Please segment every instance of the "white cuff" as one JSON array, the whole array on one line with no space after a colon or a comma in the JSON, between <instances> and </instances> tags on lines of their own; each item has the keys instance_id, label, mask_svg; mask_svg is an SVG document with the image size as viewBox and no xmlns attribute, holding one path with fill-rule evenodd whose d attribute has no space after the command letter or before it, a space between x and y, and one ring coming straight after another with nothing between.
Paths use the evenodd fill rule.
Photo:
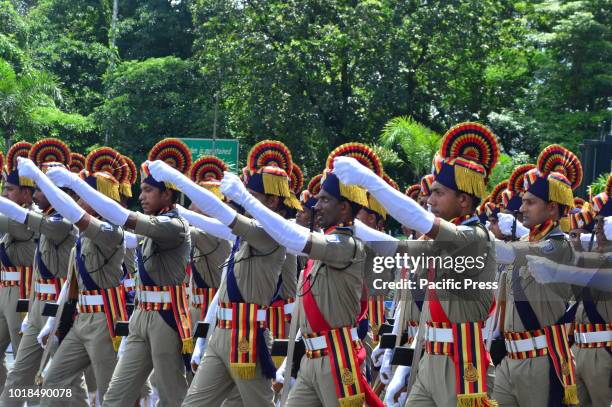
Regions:
<instances>
[{"instance_id":1,"label":"white cuff","mask_svg":"<svg viewBox=\"0 0 612 407\"><path fill-rule=\"evenodd\" d=\"M129 210L123 207L117 202L99 192L93 188L83 180L79 178L72 186L73 190L96 211L96 213L111 223L122 227L126 222L130 214Z\"/></svg>"},{"instance_id":2,"label":"white cuff","mask_svg":"<svg viewBox=\"0 0 612 407\"><path fill-rule=\"evenodd\" d=\"M63 191L53 184L51 180L42 173L36 178L36 183L54 209L61 213L65 219L72 223L76 223L85 215L85 211L69 196Z\"/></svg>"},{"instance_id":3,"label":"white cuff","mask_svg":"<svg viewBox=\"0 0 612 407\"><path fill-rule=\"evenodd\" d=\"M191 225L202 230L203 231L218 238L233 242L236 237L232 232L230 228L218 220L217 219L202 215L187 209L177 204L179 215L186 219Z\"/></svg>"},{"instance_id":4,"label":"white cuff","mask_svg":"<svg viewBox=\"0 0 612 407\"><path fill-rule=\"evenodd\" d=\"M356 218L354 223L355 229L355 236L366 244L380 256L390 256L396 253L398 245L398 239L395 238L385 233L369 227L357 219Z\"/></svg>"},{"instance_id":5,"label":"white cuff","mask_svg":"<svg viewBox=\"0 0 612 407\"><path fill-rule=\"evenodd\" d=\"M10 200L4 197L0 197L0 213L4 214L9 218L19 223L24 224L28 214L28 210L24 208Z\"/></svg>"},{"instance_id":6,"label":"white cuff","mask_svg":"<svg viewBox=\"0 0 612 407\"><path fill-rule=\"evenodd\" d=\"M396 190L379 177L376 177L368 183L368 191L381 203L388 213L403 225L422 234L426 234L431 231L434 223L435 217L432 213L426 210L411 198Z\"/></svg>"},{"instance_id":7,"label":"white cuff","mask_svg":"<svg viewBox=\"0 0 612 407\"><path fill-rule=\"evenodd\" d=\"M244 208L257 220L269 235L281 245L295 252L302 252L307 242L311 232L306 228L288 220L273 212L251 195L246 198L243 204Z\"/></svg>"},{"instance_id":8,"label":"white cuff","mask_svg":"<svg viewBox=\"0 0 612 407\"><path fill-rule=\"evenodd\" d=\"M124 245L126 249L134 249L138 247L138 240L139 242L138 235L137 235L128 231L124 231Z\"/></svg>"},{"instance_id":9,"label":"white cuff","mask_svg":"<svg viewBox=\"0 0 612 407\"><path fill-rule=\"evenodd\" d=\"M217 219L223 224L228 226L233 222L237 215L236 211L220 200L211 192L202 187L199 186L183 175L181 175L175 182L178 188L190 198L201 211Z\"/></svg>"}]
</instances>

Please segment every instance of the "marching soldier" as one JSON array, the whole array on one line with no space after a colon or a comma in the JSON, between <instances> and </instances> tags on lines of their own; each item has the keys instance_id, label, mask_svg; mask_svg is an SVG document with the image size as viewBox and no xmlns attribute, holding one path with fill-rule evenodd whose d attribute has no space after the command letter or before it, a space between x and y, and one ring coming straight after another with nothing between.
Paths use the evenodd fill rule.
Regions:
<instances>
[{"instance_id":1,"label":"marching soldier","mask_svg":"<svg viewBox=\"0 0 612 407\"><path fill-rule=\"evenodd\" d=\"M520 209L522 202L522 195L524 192L524 177L527 172L535 168L534 164L524 164L515 168L509 178L507 188L501 193L501 210L497 215L499 228L506 240L513 241L517 240L529 232L522 224L522 216Z\"/></svg>"},{"instance_id":2,"label":"marching soldier","mask_svg":"<svg viewBox=\"0 0 612 407\"><path fill-rule=\"evenodd\" d=\"M38 343L37 338L47 319L43 314L43 309L47 301L56 302L66 278L70 253L76 241L76 230L72 224L66 220L50 204L41 190L36 187L33 199L42 213L24 208L5 198L0 198L0 211L13 221L26 224L30 231L41 235L36 247L33 280L34 300L28 312L27 326L23 333L13 368L9 373L4 392L0 398L0 406L21 406L23 399L10 397L8 391L33 386L35 381L35 376L41 361L43 349ZM42 171L55 166L67 167L71 159L70 151L67 145L56 139L42 139L32 146L29 156ZM71 405L85 405L84 389L81 395L74 394L71 398ZM81 376L73 385L74 389L81 390ZM35 399L29 399L30 403L36 403Z\"/></svg>"},{"instance_id":3,"label":"marching soldier","mask_svg":"<svg viewBox=\"0 0 612 407\"><path fill-rule=\"evenodd\" d=\"M506 280L507 293L500 293L500 297L505 304L505 309L499 314L503 316L501 324L508 354L497 367L494 392L495 398L501 406L553 406L578 403L574 361L569 348L566 325L573 320L572 309L566 306L572 295L571 285L567 284L539 284L528 270L525 255L530 254L544 256L558 263L568 263L572 256L571 246L558 226L560 220L574 204L572 191L582 182L582 167L576 155L558 145L551 145L543 150L538 157L536 167L524 174L524 190L521 208L523 225L530 229L527 237L508 245L513 249L510 258L514 264L511 271L502 277ZM535 393L530 390L533 386L541 390Z\"/></svg>"},{"instance_id":4,"label":"marching soldier","mask_svg":"<svg viewBox=\"0 0 612 407\"><path fill-rule=\"evenodd\" d=\"M498 160L499 152L495 136L488 128L476 123L462 123L450 129L444 136L439 154L435 161L435 179L428 202L432 212L426 211L416 202L390 187L380 178L353 160L342 157L336 159L335 172L340 180L347 184L365 187L385 208L400 223L432 238L435 245L426 246L431 242L418 243L410 241L398 242L398 252L406 251L415 255L427 252L442 254L448 249L463 256L484 257L481 266L467 267L461 274L440 264L429 264L420 271L431 282L445 282L449 277L458 278L464 276L478 282L493 282L495 274L495 254L489 242L493 239L479 222L475 212L485 192L485 181ZM488 395L487 370L493 369L484 346L484 324L493 308L493 290L457 290L428 288L427 305L421 317L428 325L418 327L424 331L426 352L419 361L416 379L408 397L407 405L424 406L491 405Z\"/></svg>"},{"instance_id":5,"label":"marching soldier","mask_svg":"<svg viewBox=\"0 0 612 407\"><path fill-rule=\"evenodd\" d=\"M534 262L535 257L529 256L529 269L539 283L552 285L561 283L574 284L576 288L578 305L575 319L574 342L572 350L576 363L575 371L578 397L581 406L606 406L612 404L612 389L609 385L612 369L612 327L610 311L612 307L609 272L612 262L612 246L601 229L603 225L602 219L612 214L612 201L609 194L612 190L612 177L609 177L606 190L592 198L592 213L585 216L573 216L569 219L575 229L592 229L598 235L597 244L590 252L585 252L580 244L580 250L570 266L561 265L548 259L539 258ZM588 210L590 205L586 204L583 208ZM540 267L534 267L539 263Z\"/></svg>"},{"instance_id":6,"label":"marching soldier","mask_svg":"<svg viewBox=\"0 0 612 407\"><path fill-rule=\"evenodd\" d=\"M226 276L219 289L219 303L217 329L213 332L202 361L183 404L189 406L205 403L212 406L220 405L234 386L239 390L243 404L271 406L273 398L271 380L275 375L275 367L270 356L271 337L266 327L266 310L274 296L282 266L285 260L285 249L272 239L266 231L253 220L239 214L231 207L225 204L212 193L194 183L178 171L173 170L159 160L148 165L154 178L174 183L190 198L201 211L230 227L233 234L237 236L226 264ZM247 187L254 198L261 201L274 212L278 212L282 203L288 205L291 197L288 180L288 173L292 166L291 155L288 149L280 142L265 140L255 145L251 150L248 157Z\"/></svg>"},{"instance_id":7,"label":"marching soldier","mask_svg":"<svg viewBox=\"0 0 612 407\"><path fill-rule=\"evenodd\" d=\"M404 194L419 203L423 202L418 198L421 194L421 183L412 185L405 190ZM411 239L415 239L419 237L415 231L409 229L402 225L401 227L404 235Z\"/></svg>"},{"instance_id":8,"label":"marching soldier","mask_svg":"<svg viewBox=\"0 0 612 407\"><path fill-rule=\"evenodd\" d=\"M132 315L124 353L118 363L103 402L103 406L119 406L130 405L136 401L151 370L155 369L155 384L159 393L160 403L167 406L180 405L187 388L185 373L193 347L191 335L191 325L185 286L185 268L190 249L190 238L187 223L178 216L174 207L180 194L173 185L157 181L149 175L146 163L142 169L142 178L140 200L146 214L129 211L114 200L96 193L78 178L65 171L55 170L48 175L59 185L71 188L101 216L113 224L131 229L143 238L137 251L137 261L140 285L137 289L138 295L138 307ZM188 170L191 162L191 154L187 146L176 139L166 139L155 145L149 154L150 159L162 159L170 161L182 171Z\"/></svg>"},{"instance_id":9,"label":"marching soldier","mask_svg":"<svg viewBox=\"0 0 612 407\"><path fill-rule=\"evenodd\" d=\"M80 232L73 252L76 273L75 282L71 282L69 301L76 299L78 289L77 315L71 328L57 350L45 376L43 384L43 388L68 388L90 364L93 368L98 392L103 397L110 380L116 361L116 354L121 338L116 331L117 323L127 321L123 290L120 282L122 275L121 264L124 254L124 237L121 229L100 221L94 216L98 215L87 205L79 206L54 184L35 165L31 160L20 159L19 169L30 176L45 195L53 207L68 221L76 225ZM112 154L118 154L111 149L103 148L89 154L86 161L87 176L82 180L62 167L56 167L48 171L49 176L53 171L63 171L78 179L90 189L90 184L110 198L119 201L118 183L115 178L107 172L97 171ZM41 405L64 405L63 401L50 395L41 400ZM78 193L77 188L70 188Z\"/></svg>"},{"instance_id":10,"label":"marching soldier","mask_svg":"<svg viewBox=\"0 0 612 407\"><path fill-rule=\"evenodd\" d=\"M233 242L233 237L229 240L217 237L201 229L194 227L194 223L188 214L181 212L181 216L185 217L192 225L190 229L192 246L190 258L191 272L191 316L194 329L198 321L203 320L210 304L220 286L223 264L229 256ZM220 182L227 167L223 161L213 156L204 156L197 159L193 164L190 171L190 177L194 182L215 194L219 199L225 200L220 191ZM191 210L197 213L201 213L196 205L192 203Z\"/></svg>"},{"instance_id":11,"label":"marching soldier","mask_svg":"<svg viewBox=\"0 0 612 407\"><path fill-rule=\"evenodd\" d=\"M505 180L496 185L491 192L486 200L484 208L487 216L487 227L492 232L496 239L501 240L505 240L505 237L501 231L498 222L498 215L502 208L502 193L507 187L509 181Z\"/></svg>"},{"instance_id":12,"label":"marching soldier","mask_svg":"<svg viewBox=\"0 0 612 407\"><path fill-rule=\"evenodd\" d=\"M306 348L306 354L302 359L296 382L289 394L287 406L323 405L328 406L360 406L365 402L371 406L383 404L373 393L359 367L366 355L357 335L356 323L363 310L363 295L366 266L366 253L363 244L353 237L353 223L360 207L368 205L367 196L364 189L342 185L333 173L328 171L324 177L316 206L325 233L313 233L308 229L286 220L272 212L249 194L235 175L227 173L222 181L222 191L252 214L271 236L290 251L304 253L309 256L309 261L303 273L302 286L298 288L301 298L298 323ZM380 163L370 149L355 142L338 147L328 158L328 170L332 170L333 158L340 155L356 156L376 169L379 175L383 172Z\"/></svg>"},{"instance_id":13,"label":"marching soldier","mask_svg":"<svg viewBox=\"0 0 612 407\"><path fill-rule=\"evenodd\" d=\"M0 240L0 360L4 361L5 351L10 343L14 354L18 351L21 339L20 330L21 324L25 314L28 310L27 302L30 296L35 249L37 244L38 234L29 229L22 215L18 223L2 213L0 217L0 233L4 234ZM2 196L23 208L29 210L34 210L33 200L34 184L32 180L19 172L17 165L18 157L27 157L32 144L25 142L17 142L9 150L6 157L6 167L3 171L4 184ZM4 385L7 378L5 366L3 362L0 366L0 392L4 389Z\"/></svg>"}]
</instances>

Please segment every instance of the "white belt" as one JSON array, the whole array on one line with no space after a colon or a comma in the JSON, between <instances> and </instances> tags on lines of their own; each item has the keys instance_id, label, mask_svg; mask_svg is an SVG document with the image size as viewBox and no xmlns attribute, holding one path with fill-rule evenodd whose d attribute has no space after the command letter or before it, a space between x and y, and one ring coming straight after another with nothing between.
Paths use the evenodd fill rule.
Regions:
<instances>
[{"instance_id":1,"label":"white belt","mask_svg":"<svg viewBox=\"0 0 612 407\"><path fill-rule=\"evenodd\" d=\"M436 342L453 343L453 336L451 328L436 328L428 326L425 332L425 340L431 342ZM482 327L482 336L486 341L487 334L486 329ZM416 328L418 332L418 327L413 327Z\"/></svg>"},{"instance_id":2,"label":"white belt","mask_svg":"<svg viewBox=\"0 0 612 407\"><path fill-rule=\"evenodd\" d=\"M157 303L170 303L172 302L170 293L165 291L145 291L141 290L138 294L138 298L140 302Z\"/></svg>"},{"instance_id":3,"label":"white belt","mask_svg":"<svg viewBox=\"0 0 612 407\"><path fill-rule=\"evenodd\" d=\"M47 294L56 294L56 288L55 284L44 284L36 282L34 288L36 293Z\"/></svg>"},{"instance_id":4,"label":"white belt","mask_svg":"<svg viewBox=\"0 0 612 407\"><path fill-rule=\"evenodd\" d=\"M539 336L526 339L516 340L505 340L506 350L513 353L524 352L547 348L547 343L545 334Z\"/></svg>"},{"instance_id":5,"label":"white belt","mask_svg":"<svg viewBox=\"0 0 612 407\"><path fill-rule=\"evenodd\" d=\"M606 330L608 331L588 332L575 332L574 334L575 342L578 344L585 344L601 342L605 342L612 341L612 330Z\"/></svg>"},{"instance_id":6,"label":"white belt","mask_svg":"<svg viewBox=\"0 0 612 407\"><path fill-rule=\"evenodd\" d=\"M223 320L227 321L231 321L232 319L232 309L228 308L218 308L217 313L217 318ZM266 321L267 313L265 309L261 309L257 311L257 321Z\"/></svg>"},{"instance_id":7,"label":"white belt","mask_svg":"<svg viewBox=\"0 0 612 407\"><path fill-rule=\"evenodd\" d=\"M321 350L327 348L326 336L319 336L312 338L303 338L305 344L305 348L310 351L314 351ZM351 336L353 341L358 340L357 329L355 328L351 328Z\"/></svg>"},{"instance_id":8,"label":"white belt","mask_svg":"<svg viewBox=\"0 0 612 407\"><path fill-rule=\"evenodd\" d=\"M0 274L0 280L3 281L20 281L21 274L22 273L18 272L1 271Z\"/></svg>"},{"instance_id":9,"label":"white belt","mask_svg":"<svg viewBox=\"0 0 612 407\"><path fill-rule=\"evenodd\" d=\"M102 295L87 295L79 294L78 299L79 304L85 306L91 306L104 305L104 303Z\"/></svg>"},{"instance_id":10,"label":"white belt","mask_svg":"<svg viewBox=\"0 0 612 407\"><path fill-rule=\"evenodd\" d=\"M288 315L292 314L294 307L294 302L290 303L287 303L283 305L283 308L284 314Z\"/></svg>"},{"instance_id":11,"label":"white belt","mask_svg":"<svg viewBox=\"0 0 612 407\"><path fill-rule=\"evenodd\" d=\"M135 280L131 278L126 278L125 280L124 278L123 285L126 287L135 287Z\"/></svg>"}]
</instances>

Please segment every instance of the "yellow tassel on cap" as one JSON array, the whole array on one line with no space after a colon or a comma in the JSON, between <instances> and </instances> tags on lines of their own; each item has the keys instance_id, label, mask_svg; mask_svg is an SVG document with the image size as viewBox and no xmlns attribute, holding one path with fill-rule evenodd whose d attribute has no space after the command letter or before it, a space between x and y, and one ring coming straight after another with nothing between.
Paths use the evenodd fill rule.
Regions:
<instances>
[{"instance_id":1,"label":"yellow tassel on cap","mask_svg":"<svg viewBox=\"0 0 612 407\"><path fill-rule=\"evenodd\" d=\"M571 231L570 221L568 217L569 216L563 216L559 221L559 226L561 230L565 233L569 233L570 229Z\"/></svg>"},{"instance_id":2,"label":"yellow tassel on cap","mask_svg":"<svg viewBox=\"0 0 612 407\"><path fill-rule=\"evenodd\" d=\"M194 349L194 345L193 340L190 336L190 338L186 338L182 339L182 354L189 354L193 353Z\"/></svg>"},{"instance_id":3,"label":"yellow tassel on cap","mask_svg":"<svg viewBox=\"0 0 612 407\"><path fill-rule=\"evenodd\" d=\"M579 403L577 391L577 385L573 384L564 388L564 391L563 404L572 405L578 405Z\"/></svg>"},{"instance_id":4,"label":"yellow tassel on cap","mask_svg":"<svg viewBox=\"0 0 612 407\"><path fill-rule=\"evenodd\" d=\"M231 363L230 366L231 372L233 377L237 379L246 380L253 380L256 376L256 363Z\"/></svg>"},{"instance_id":5,"label":"yellow tassel on cap","mask_svg":"<svg viewBox=\"0 0 612 407\"><path fill-rule=\"evenodd\" d=\"M385 219L386 219L387 213L384 207L371 195L368 196L369 203L368 205L369 209L379 214Z\"/></svg>"},{"instance_id":6,"label":"yellow tassel on cap","mask_svg":"<svg viewBox=\"0 0 612 407\"><path fill-rule=\"evenodd\" d=\"M96 180L97 190L106 196L118 202L120 201L119 186L117 182L109 178L102 176L98 173L94 176L96 176Z\"/></svg>"},{"instance_id":7,"label":"yellow tassel on cap","mask_svg":"<svg viewBox=\"0 0 612 407\"><path fill-rule=\"evenodd\" d=\"M341 196L364 207L368 207L368 200L366 190L358 186L354 185L346 185L339 181L339 187Z\"/></svg>"},{"instance_id":8,"label":"yellow tassel on cap","mask_svg":"<svg viewBox=\"0 0 612 407\"><path fill-rule=\"evenodd\" d=\"M266 173L262 173L264 189L265 194L268 194L287 198L290 196L290 192L288 180L285 176Z\"/></svg>"},{"instance_id":9,"label":"yellow tassel on cap","mask_svg":"<svg viewBox=\"0 0 612 407\"><path fill-rule=\"evenodd\" d=\"M122 195L125 197L130 198L132 197L132 192L131 185L126 183L121 183L119 187L120 193Z\"/></svg>"},{"instance_id":10,"label":"yellow tassel on cap","mask_svg":"<svg viewBox=\"0 0 612 407\"><path fill-rule=\"evenodd\" d=\"M179 191L175 184L168 182L165 181L164 184L167 189L169 189Z\"/></svg>"},{"instance_id":11,"label":"yellow tassel on cap","mask_svg":"<svg viewBox=\"0 0 612 407\"><path fill-rule=\"evenodd\" d=\"M211 192L218 198L221 200L224 200L224 198L223 194L222 194L219 186L217 185L213 185L204 183L200 183L200 185L206 189Z\"/></svg>"},{"instance_id":12,"label":"yellow tassel on cap","mask_svg":"<svg viewBox=\"0 0 612 407\"><path fill-rule=\"evenodd\" d=\"M455 165L454 168L455 178L455 182L459 190L482 199L484 197L486 188L485 184L484 175L459 165Z\"/></svg>"},{"instance_id":13,"label":"yellow tassel on cap","mask_svg":"<svg viewBox=\"0 0 612 407\"><path fill-rule=\"evenodd\" d=\"M35 185L34 181L29 178L20 176L19 179L20 186L25 187L35 187Z\"/></svg>"},{"instance_id":14,"label":"yellow tassel on cap","mask_svg":"<svg viewBox=\"0 0 612 407\"><path fill-rule=\"evenodd\" d=\"M548 178L549 192L549 200L568 206L570 208L574 208L574 201L573 192L570 186L559 180L550 177Z\"/></svg>"},{"instance_id":15,"label":"yellow tassel on cap","mask_svg":"<svg viewBox=\"0 0 612 407\"><path fill-rule=\"evenodd\" d=\"M301 211L302 210L302 206L300 202L294 194L290 194L290 197L285 198L284 200L284 204L288 207Z\"/></svg>"},{"instance_id":16,"label":"yellow tassel on cap","mask_svg":"<svg viewBox=\"0 0 612 407\"><path fill-rule=\"evenodd\" d=\"M365 401L365 394L358 394L356 395L349 396L342 398L338 399L338 400L340 407L362 407Z\"/></svg>"}]
</instances>

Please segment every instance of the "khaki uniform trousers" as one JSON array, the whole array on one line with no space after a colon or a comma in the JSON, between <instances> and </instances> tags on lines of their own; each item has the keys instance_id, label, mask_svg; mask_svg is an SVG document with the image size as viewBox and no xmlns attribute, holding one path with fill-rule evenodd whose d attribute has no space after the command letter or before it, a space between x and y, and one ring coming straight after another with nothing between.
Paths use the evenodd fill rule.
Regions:
<instances>
[{"instance_id":1,"label":"khaki uniform trousers","mask_svg":"<svg viewBox=\"0 0 612 407\"><path fill-rule=\"evenodd\" d=\"M20 291L18 286L12 286L8 287L0 287L0 359L3 363L0 363L0 393L2 393L7 376L7 371L5 357L6 348L11 344L14 358L18 350L21 339L19 333L21 326L21 322L26 314L16 312L17 302L20 296Z\"/></svg>"},{"instance_id":2,"label":"khaki uniform trousers","mask_svg":"<svg viewBox=\"0 0 612 407\"><path fill-rule=\"evenodd\" d=\"M83 372L91 365L96 381L97 390L100 398L102 398L108 387L116 362L117 356L113 348L104 312L95 313L79 313L72 327L58 348L45 375L42 388L72 388L72 394L79 394L79 388L74 387L75 383L83 376ZM60 407L66 405L66 401L61 399L42 398L40 406L55 406Z\"/></svg>"},{"instance_id":3,"label":"khaki uniform trousers","mask_svg":"<svg viewBox=\"0 0 612 407\"><path fill-rule=\"evenodd\" d=\"M575 357L578 395L581 407L585 407L608 406L612 405L612 355L604 348L579 348L575 346L571 349Z\"/></svg>"},{"instance_id":4,"label":"khaki uniform trousers","mask_svg":"<svg viewBox=\"0 0 612 407\"><path fill-rule=\"evenodd\" d=\"M19 399L11 399L8 390L34 386L36 374L39 368L44 350L37 341L37 337L48 318L42 316L42 311L44 307L44 301L34 300L28 315L28 325L22 336L14 365L8 375L5 386L5 390L0 397L0 407L17 407L22 405L23 400ZM87 406L87 395L83 386L82 377L75 377L75 381L71 386L77 393L73 392L70 402L70 406ZM27 399L30 404L38 404L38 399Z\"/></svg>"},{"instance_id":5,"label":"khaki uniform trousers","mask_svg":"<svg viewBox=\"0 0 612 407\"><path fill-rule=\"evenodd\" d=\"M205 405L210 407L221 406L228 407L243 406L272 407L274 393L271 386L271 380L263 377L258 363L256 373L256 378L249 380L234 379L231 375L229 363L231 330L227 329L216 328L211 337L202 360L183 403L183 407L200 406ZM272 340L268 330L264 335L270 348Z\"/></svg>"},{"instance_id":6,"label":"khaki uniform trousers","mask_svg":"<svg viewBox=\"0 0 612 407\"><path fill-rule=\"evenodd\" d=\"M500 407L520 406L521 407L537 407L546 406L548 402L549 390L549 366L550 358L546 355L537 357L524 359L512 359L506 356L495 369L496 375L495 380L494 399L498 402Z\"/></svg>"},{"instance_id":7,"label":"khaki uniform trousers","mask_svg":"<svg viewBox=\"0 0 612 407\"><path fill-rule=\"evenodd\" d=\"M103 402L104 407L116 406L121 407L133 405L139 397L150 373L154 369L154 374L151 380L158 392L160 407L180 406L187 391L187 383L185 375L185 366L181 352L182 343L177 332L166 323L158 311L147 311L139 308L134 311L129 323L129 332L124 353L119 361L113 374L109 388L105 395Z\"/></svg>"},{"instance_id":8,"label":"khaki uniform trousers","mask_svg":"<svg viewBox=\"0 0 612 407\"><path fill-rule=\"evenodd\" d=\"M457 407L457 402L455 380L455 367L451 357L444 355L433 355L423 352L419 365L416 380L408 397L406 405L420 407ZM496 382L493 365L490 365L487 371L487 388L490 397L491 395L494 381Z\"/></svg>"}]
</instances>

